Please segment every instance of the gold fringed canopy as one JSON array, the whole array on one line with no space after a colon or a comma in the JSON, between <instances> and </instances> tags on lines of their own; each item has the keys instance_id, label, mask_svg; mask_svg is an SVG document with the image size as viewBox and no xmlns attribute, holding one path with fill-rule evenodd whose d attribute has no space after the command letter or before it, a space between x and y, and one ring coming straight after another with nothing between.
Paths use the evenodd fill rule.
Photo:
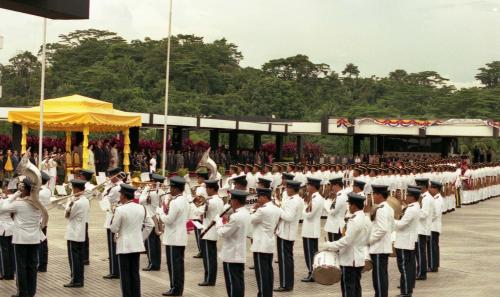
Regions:
<instances>
[{"instance_id":1,"label":"gold fringed canopy","mask_svg":"<svg viewBox=\"0 0 500 297\"><path fill-rule=\"evenodd\" d=\"M116 110L111 103L94 99L79 95L73 95L64 97L52 99L48 99L44 101L44 130L53 131L64 131L67 133L74 131L83 132L84 137L83 146L83 161L82 167L87 168L88 151L87 150L89 132L109 132L120 131L124 133L125 140L124 155L124 170L128 172L128 155L130 152L130 141L128 138L129 127L141 127L141 116L137 114ZM21 145L24 152L26 149L26 136L28 129L39 129L40 117L40 107L25 108L17 109L8 112L8 122L15 123L21 125L23 129Z\"/></svg>"}]
</instances>

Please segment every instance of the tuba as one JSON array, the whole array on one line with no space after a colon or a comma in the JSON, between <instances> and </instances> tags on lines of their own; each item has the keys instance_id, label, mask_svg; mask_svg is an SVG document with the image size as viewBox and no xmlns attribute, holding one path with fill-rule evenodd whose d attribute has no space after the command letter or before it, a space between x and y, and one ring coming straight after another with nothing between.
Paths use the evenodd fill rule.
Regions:
<instances>
[{"instance_id":1,"label":"tuba","mask_svg":"<svg viewBox=\"0 0 500 297\"><path fill-rule=\"evenodd\" d=\"M43 229L46 225L47 227L48 219L48 214L47 209L43 206L39 200L39 192L42 184L41 173L39 169L35 165L31 163L29 159L30 155L30 147L28 149L21 159L16 169L16 174L23 175L30 179L33 183L29 199L25 200L27 202L35 208L41 211L42 216L42 220L41 225Z\"/></svg>"},{"instance_id":2,"label":"tuba","mask_svg":"<svg viewBox=\"0 0 500 297\"><path fill-rule=\"evenodd\" d=\"M217 178L217 166L215 162L209 157L210 149L209 147L205 153L204 153L197 166L197 168L202 167L206 167L210 170L210 174L209 179L213 179L212 180Z\"/></svg>"}]
</instances>

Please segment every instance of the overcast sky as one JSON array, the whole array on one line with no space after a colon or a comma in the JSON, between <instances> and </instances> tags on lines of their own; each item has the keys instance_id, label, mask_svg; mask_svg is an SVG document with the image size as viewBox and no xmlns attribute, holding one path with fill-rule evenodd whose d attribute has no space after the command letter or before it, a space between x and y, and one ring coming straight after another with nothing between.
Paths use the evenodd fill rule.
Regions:
<instances>
[{"instance_id":1,"label":"overcast sky","mask_svg":"<svg viewBox=\"0 0 500 297\"><path fill-rule=\"evenodd\" d=\"M308 55L313 62L328 64L339 73L347 63L351 62L359 66L363 76L377 75L382 76L397 68L412 71L435 70L450 79L459 86L473 85L477 69L489 61L500 60L500 0L178 0L174 0L173 25L173 34L195 34L209 41L223 37L238 45L244 56L243 65L257 67L271 59L291 56L299 53ZM48 42L56 42L59 35L78 29L96 28L114 31L127 39L162 38L167 35L168 0L91 0L90 20L80 21L48 21ZM25 50L36 51L42 42L42 19L36 17L0 9L0 35L4 35L4 48L0 50L0 63L4 63L19 51Z\"/></svg>"}]
</instances>

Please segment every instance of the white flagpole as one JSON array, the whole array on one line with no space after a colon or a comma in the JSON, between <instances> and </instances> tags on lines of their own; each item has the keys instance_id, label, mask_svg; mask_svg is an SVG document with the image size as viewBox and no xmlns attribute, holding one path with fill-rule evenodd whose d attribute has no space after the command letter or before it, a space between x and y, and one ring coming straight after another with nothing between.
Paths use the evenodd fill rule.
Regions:
<instances>
[{"instance_id":1,"label":"white flagpole","mask_svg":"<svg viewBox=\"0 0 500 297\"><path fill-rule=\"evenodd\" d=\"M44 123L43 125L44 117L44 111L45 89L45 78L46 56L46 42L47 24L47 20L48 19L44 18L43 27L43 36L42 55L41 82L40 105L40 115L39 138L38 152L39 160L38 165L39 169L41 169L43 158L43 133Z\"/></svg>"},{"instance_id":2,"label":"white flagpole","mask_svg":"<svg viewBox=\"0 0 500 297\"><path fill-rule=\"evenodd\" d=\"M165 93L165 103L164 110L163 141L162 164L162 173L165 174L166 162L167 138L168 131L167 124L168 105L169 89L169 81L170 59L171 42L172 22L172 4L173 0L169 0L169 25L168 29L167 52L166 72Z\"/></svg>"}]
</instances>

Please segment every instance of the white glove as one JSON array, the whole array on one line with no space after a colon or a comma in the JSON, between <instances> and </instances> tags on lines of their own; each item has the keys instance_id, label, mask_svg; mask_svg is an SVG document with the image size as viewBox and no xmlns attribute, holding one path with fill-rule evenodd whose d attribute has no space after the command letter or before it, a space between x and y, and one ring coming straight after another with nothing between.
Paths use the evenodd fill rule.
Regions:
<instances>
[{"instance_id":1,"label":"white glove","mask_svg":"<svg viewBox=\"0 0 500 297\"><path fill-rule=\"evenodd\" d=\"M334 242L325 241L325 242L321 244L319 250L331 250L331 244Z\"/></svg>"}]
</instances>

